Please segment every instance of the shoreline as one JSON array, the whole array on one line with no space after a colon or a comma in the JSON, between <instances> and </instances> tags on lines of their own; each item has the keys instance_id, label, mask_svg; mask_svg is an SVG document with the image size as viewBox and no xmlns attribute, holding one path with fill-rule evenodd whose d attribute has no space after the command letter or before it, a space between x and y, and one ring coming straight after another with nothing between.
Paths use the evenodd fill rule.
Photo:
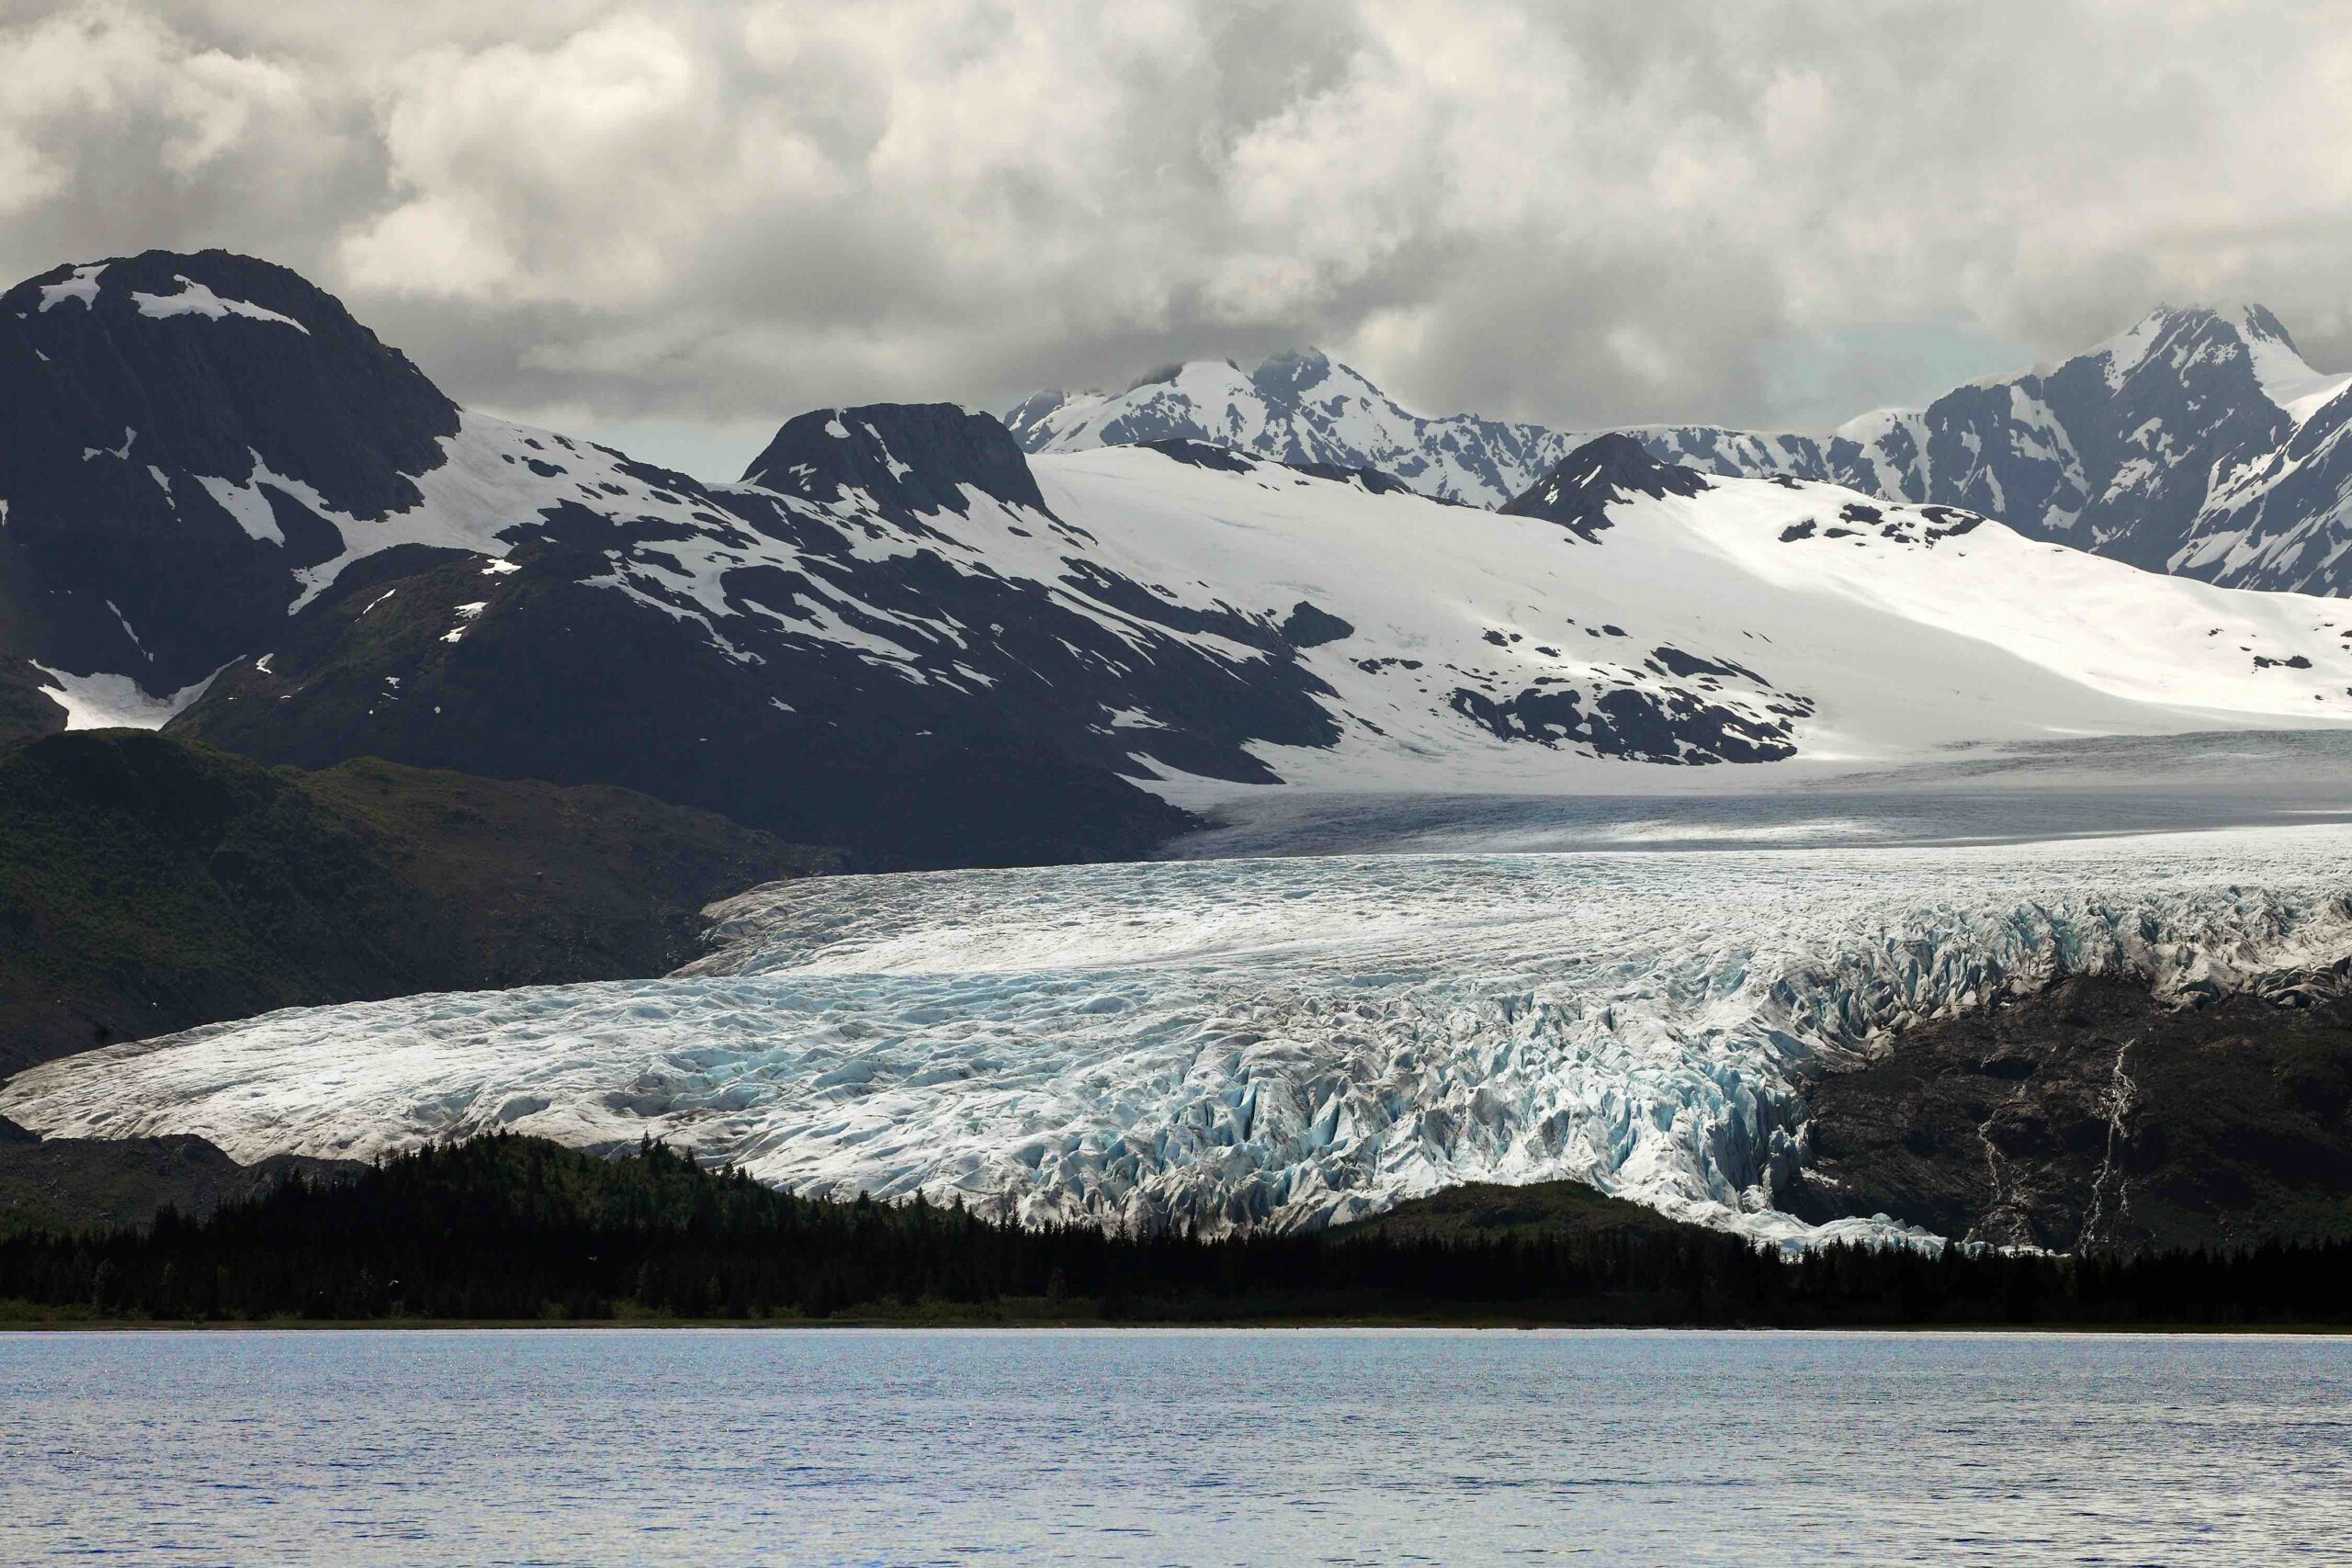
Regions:
<instances>
[{"instance_id":1,"label":"shoreline","mask_svg":"<svg viewBox=\"0 0 2352 1568\"><path fill-rule=\"evenodd\" d=\"M849 1317L818 1320L776 1318L589 1320L528 1319L400 1319L205 1321L132 1319L0 1319L0 1336L94 1333L175 1335L222 1333L637 1332L774 1332L1065 1333L1266 1332L1478 1333L1781 1335L1808 1337L2050 1337L2180 1338L2241 1337L2352 1338L2352 1326L2335 1324L2152 1325L2125 1323L2051 1325L1984 1323L1894 1325L1657 1325L1565 1323L1500 1317L1455 1320L1396 1317L1309 1319L1214 1320L1072 1318L1033 1321L993 1319Z\"/></svg>"}]
</instances>

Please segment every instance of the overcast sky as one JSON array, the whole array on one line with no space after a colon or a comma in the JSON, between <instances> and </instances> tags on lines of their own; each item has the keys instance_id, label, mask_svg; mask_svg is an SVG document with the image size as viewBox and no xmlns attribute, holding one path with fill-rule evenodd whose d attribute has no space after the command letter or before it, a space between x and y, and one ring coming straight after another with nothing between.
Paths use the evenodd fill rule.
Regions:
<instances>
[{"instance_id":1,"label":"overcast sky","mask_svg":"<svg viewBox=\"0 0 2352 1568\"><path fill-rule=\"evenodd\" d=\"M939 398L998 407L1034 387L1122 384L1159 363L1320 344L1425 412L1467 409L1573 426L1670 418L1808 427L2098 342L2160 300L2253 299L2271 305L2322 368L2352 367L2352 6L2324 0L1973 3L1368 0L809 0L633 6L594 0L167 0L82 6L0 1L0 266L11 281L56 264L153 247L226 246L288 263L334 291L461 401L606 438L714 474L739 467L785 415L825 402Z\"/></svg>"}]
</instances>

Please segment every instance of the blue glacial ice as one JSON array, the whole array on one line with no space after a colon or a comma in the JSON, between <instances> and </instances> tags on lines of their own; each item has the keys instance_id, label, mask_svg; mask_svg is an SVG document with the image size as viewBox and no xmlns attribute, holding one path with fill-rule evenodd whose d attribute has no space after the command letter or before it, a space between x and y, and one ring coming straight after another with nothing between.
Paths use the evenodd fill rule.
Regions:
<instances>
[{"instance_id":1,"label":"blue glacial ice","mask_svg":"<svg viewBox=\"0 0 2352 1568\"><path fill-rule=\"evenodd\" d=\"M651 1133L801 1191L980 1200L1035 1219L1316 1226L1457 1182L1577 1179L1671 1213L1778 1240L1907 1234L1885 1219L1815 1231L1771 1209L1772 1180L1804 1155L1807 1077L1887 1048L1900 1027L2076 972L2131 973L2183 995L2329 968L2352 955L2352 828L2317 823L2023 843L1234 860L822 879L766 886L726 903L712 954L666 979L445 995L276 1013L46 1065L0 1089L0 1112L51 1134L203 1134L244 1159L283 1150L361 1156L497 1125L607 1148Z\"/></svg>"}]
</instances>

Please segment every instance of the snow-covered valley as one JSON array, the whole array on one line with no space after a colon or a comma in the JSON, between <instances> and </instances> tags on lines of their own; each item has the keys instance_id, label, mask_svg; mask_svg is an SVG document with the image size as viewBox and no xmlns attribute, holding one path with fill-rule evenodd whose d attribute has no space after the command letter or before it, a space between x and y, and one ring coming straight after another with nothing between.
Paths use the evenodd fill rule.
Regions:
<instances>
[{"instance_id":1,"label":"snow-covered valley","mask_svg":"<svg viewBox=\"0 0 2352 1568\"><path fill-rule=\"evenodd\" d=\"M1885 1047L1892 1029L2072 973L2133 973L2162 990L2231 989L2265 976L2324 970L2352 955L2352 828L2282 825L1978 845L1838 845L1779 848L1763 819L1752 848L1228 860L827 879L760 888L725 904L713 953L668 979L438 996L280 1013L48 1064L0 1089L0 1113L51 1135L200 1133L243 1159L278 1151L365 1156L501 1125L598 1148L655 1134L802 1191L1009 1201L1023 1216L1312 1226L1459 1181L1580 1179L1670 1212L1791 1243L1825 1234L1771 1208L1771 1180L1803 1157L1807 1075ZM1896 1235L1905 1226L1859 1219L1826 1233Z\"/></svg>"}]
</instances>

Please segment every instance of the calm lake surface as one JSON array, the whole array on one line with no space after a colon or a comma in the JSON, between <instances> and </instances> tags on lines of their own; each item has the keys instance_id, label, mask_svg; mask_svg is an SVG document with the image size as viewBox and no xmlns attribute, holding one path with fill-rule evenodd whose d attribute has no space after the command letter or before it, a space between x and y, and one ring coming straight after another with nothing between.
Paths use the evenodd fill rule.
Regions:
<instances>
[{"instance_id":1,"label":"calm lake surface","mask_svg":"<svg viewBox=\"0 0 2352 1568\"><path fill-rule=\"evenodd\" d=\"M0 1334L0 1561L197 1564L1131 1562L1163 1563L2066 1562L2202 1563L2352 1561L2352 1339L1386 1332L680 1332Z\"/></svg>"}]
</instances>

